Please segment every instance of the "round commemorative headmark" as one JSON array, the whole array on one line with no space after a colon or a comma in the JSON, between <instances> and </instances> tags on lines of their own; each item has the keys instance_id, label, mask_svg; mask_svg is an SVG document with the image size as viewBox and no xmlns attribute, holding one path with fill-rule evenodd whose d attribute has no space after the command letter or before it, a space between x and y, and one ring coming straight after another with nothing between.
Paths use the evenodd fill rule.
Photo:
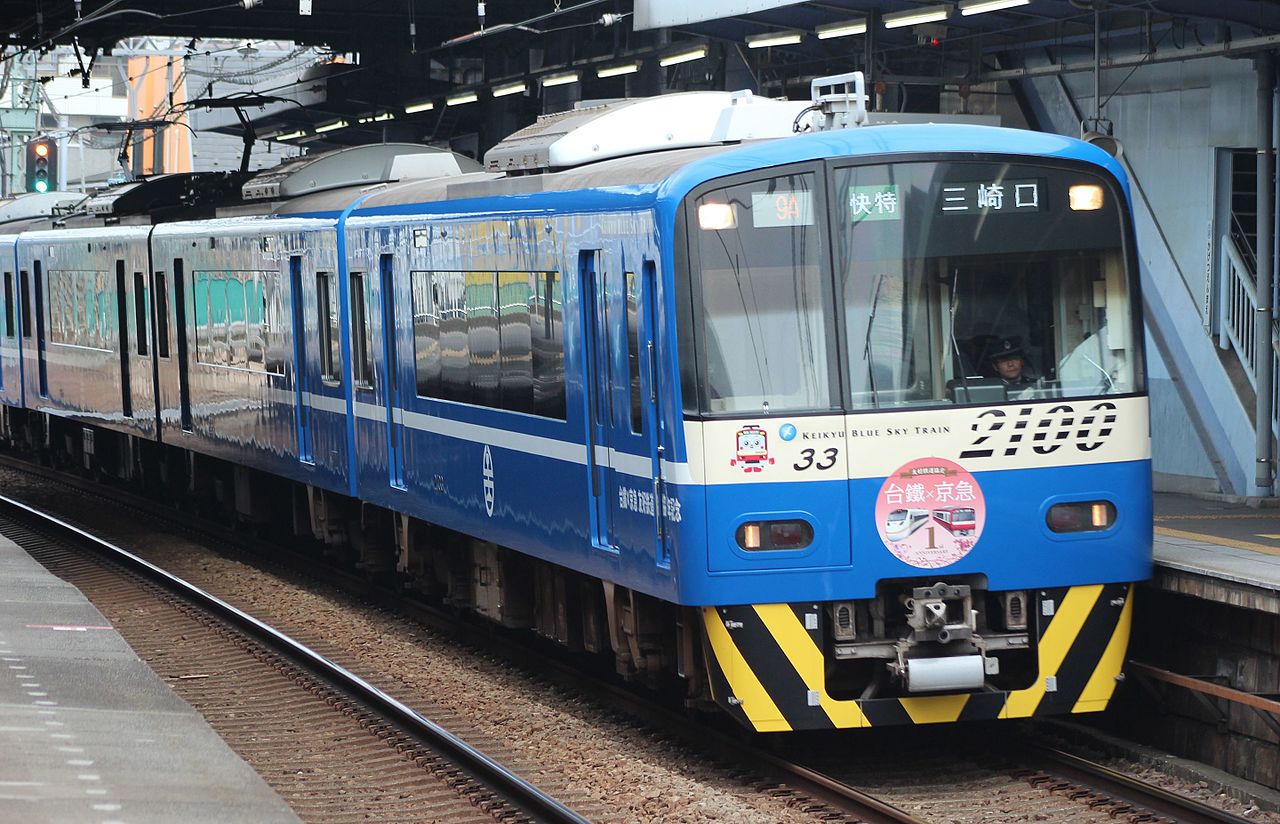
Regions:
<instances>
[{"instance_id":1,"label":"round commemorative headmark","mask_svg":"<svg viewBox=\"0 0 1280 824\"><path fill-rule=\"evenodd\" d=\"M985 522L985 504L981 489L972 475L958 464L943 458L928 457L916 459L902 466L886 479L876 500L875 517L882 540L895 557L914 567L932 569L949 565L963 559L978 541Z\"/></svg>"}]
</instances>

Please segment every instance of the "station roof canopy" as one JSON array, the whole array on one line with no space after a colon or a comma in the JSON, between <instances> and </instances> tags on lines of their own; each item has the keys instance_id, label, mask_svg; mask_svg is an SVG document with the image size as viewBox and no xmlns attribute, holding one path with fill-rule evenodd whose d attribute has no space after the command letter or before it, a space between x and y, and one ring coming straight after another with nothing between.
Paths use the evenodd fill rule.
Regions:
<instances>
[{"instance_id":1,"label":"station roof canopy","mask_svg":"<svg viewBox=\"0 0 1280 824\"><path fill-rule=\"evenodd\" d=\"M604 99L686 89L725 88L749 76L762 95L801 94L811 77L865 69L873 79L906 84L971 85L1041 72L1091 69L1096 22L1104 47L1129 56L1103 64L1110 68L1215 55L1240 56L1280 47L1280 4L1271 0L816 0L495 0L484 5L468 0L87 0L0 0L0 32L7 57L74 42L89 61L133 37L285 40L354 56L297 79L300 88L270 91L295 103L270 107L255 124L261 136L303 130L305 139L340 145L386 138L391 127L381 118L393 114L399 140L438 140L487 128L505 134L574 99ZM706 46L713 58L692 68L667 62L675 51ZM546 95L561 75L580 85L572 96ZM481 106L450 106L448 96L475 92ZM613 68L638 72L636 78L606 79ZM334 123L351 124L319 135L317 131ZM408 122L419 125L416 135L400 128Z\"/></svg>"}]
</instances>

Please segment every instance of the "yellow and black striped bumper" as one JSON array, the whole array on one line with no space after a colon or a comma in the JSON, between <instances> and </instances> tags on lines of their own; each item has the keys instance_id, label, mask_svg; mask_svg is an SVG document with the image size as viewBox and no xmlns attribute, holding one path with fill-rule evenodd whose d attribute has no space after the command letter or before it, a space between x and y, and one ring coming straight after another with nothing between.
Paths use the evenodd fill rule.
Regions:
<instances>
[{"instance_id":1,"label":"yellow and black striped bumper","mask_svg":"<svg viewBox=\"0 0 1280 824\"><path fill-rule=\"evenodd\" d=\"M1029 688L1012 691L950 694L862 700L837 700L826 693L823 642L824 609L812 603L703 608L708 670L715 701L744 724L762 732L933 723L1100 711L1105 708L1115 689L1130 635L1133 585L1124 583L1041 590L1034 634L1040 674Z\"/></svg>"}]
</instances>

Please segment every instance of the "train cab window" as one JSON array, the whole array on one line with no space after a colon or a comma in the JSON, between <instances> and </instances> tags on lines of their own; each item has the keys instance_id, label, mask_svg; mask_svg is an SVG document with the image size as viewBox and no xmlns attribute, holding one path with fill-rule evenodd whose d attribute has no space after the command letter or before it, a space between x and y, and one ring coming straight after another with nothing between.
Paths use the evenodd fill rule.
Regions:
<instances>
[{"instance_id":1,"label":"train cab window","mask_svg":"<svg viewBox=\"0 0 1280 824\"><path fill-rule=\"evenodd\" d=\"M713 414L762 414L832 409L839 403L836 396L833 300L822 204L814 173L798 173L742 183L701 193L689 211L693 294L700 307L692 315L698 319L700 402L702 411Z\"/></svg>"},{"instance_id":2,"label":"train cab window","mask_svg":"<svg viewBox=\"0 0 1280 824\"><path fill-rule=\"evenodd\" d=\"M639 290L639 279L635 273L628 270L625 274L627 339L629 380L630 420L632 433L641 433L643 425L642 403L640 379L639 314L640 299Z\"/></svg>"},{"instance_id":3,"label":"train cab window","mask_svg":"<svg viewBox=\"0 0 1280 824\"><path fill-rule=\"evenodd\" d=\"M135 325L137 340L137 354L146 357L149 353L149 326L148 322L149 310L148 290L146 288L143 272L134 272L134 293Z\"/></svg>"},{"instance_id":4,"label":"train cab window","mask_svg":"<svg viewBox=\"0 0 1280 824\"><path fill-rule=\"evenodd\" d=\"M354 385L364 388L371 388L373 376L371 329L368 313L368 298L365 274L353 272L350 276L350 301L352 317L352 368Z\"/></svg>"},{"instance_id":5,"label":"train cab window","mask_svg":"<svg viewBox=\"0 0 1280 824\"><path fill-rule=\"evenodd\" d=\"M341 362L339 321L337 300L336 281L330 272L316 271L317 327L319 335L319 351L322 380L329 382L339 382L341 378L337 370L337 365Z\"/></svg>"},{"instance_id":6,"label":"train cab window","mask_svg":"<svg viewBox=\"0 0 1280 824\"><path fill-rule=\"evenodd\" d=\"M16 321L14 303L13 272L5 271L4 276L4 333L6 338L14 338L16 331Z\"/></svg>"},{"instance_id":7,"label":"train cab window","mask_svg":"<svg viewBox=\"0 0 1280 824\"><path fill-rule=\"evenodd\" d=\"M156 346L157 356L161 358L170 358L168 291L168 281L166 275L163 271L155 271L153 275L153 287L156 325Z\"/></svg>"},{"instance_id":8,"label":"train cab window","mask_svg":"<svg viewBox=\"0 0 1280 824\"><path fill-rule=\"evenodd\" d=\"M834 247L845 321L850 409L858 409L1124 394L1142 388L1135 348L1139 345L1119 190L1099 176L1075 168L1003 163L954 162L881 165L836 169L833 182ZM1100 196L1098 202L1076 203L1071 190L1085 187Z\"/></svg>"}]
</instances>

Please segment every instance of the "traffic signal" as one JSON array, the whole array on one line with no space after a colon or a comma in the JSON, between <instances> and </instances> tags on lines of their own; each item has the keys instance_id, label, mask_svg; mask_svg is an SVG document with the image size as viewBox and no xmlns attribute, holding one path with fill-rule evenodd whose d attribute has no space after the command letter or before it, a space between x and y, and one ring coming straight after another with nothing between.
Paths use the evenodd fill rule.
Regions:
<instances>
[{"instance_id":1,"label":"traffic signal","mask_svg":"<svg viewBox=\"0 0 1280 824\"><path fill-rule=\"evenodd\" d=\"M28 141L26 155L27 192L43 193L55 189L56 179L57 149L56 141L46 138L38 138Z\"/></svg>"}]
</instances>

